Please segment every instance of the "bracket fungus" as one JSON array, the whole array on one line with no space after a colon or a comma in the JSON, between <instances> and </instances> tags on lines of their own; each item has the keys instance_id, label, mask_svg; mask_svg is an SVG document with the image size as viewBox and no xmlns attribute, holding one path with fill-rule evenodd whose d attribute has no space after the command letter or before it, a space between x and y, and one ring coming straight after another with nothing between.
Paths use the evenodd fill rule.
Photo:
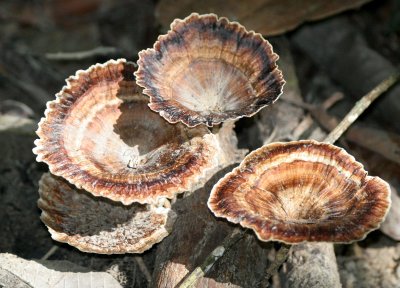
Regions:
<instances>
[{"instance_id":1,"label":"bracket fungus","mask_svg":"<svg viewBox=\"0 0 400 288\"><path fill-rule=\"evenodd\" d=\"M291 244L309 241L315 241L347 243L363 239L368 232L378 228L385 217L390 205L390 189L388 184L378 177L368 176L362 165L344 150L333 145L309 140L284 143L272 143L250 153L239 166L229 173L214 186L208 202L209 207L217 217L223 217L234 223L239 223L244 227L253 229L260 240L265 241L273 240Z\"/></svg>"},{"instance_id":2,"label":"bracket fungus","mask_svg":"<svg viewBox=\"0 0 400 288\"><path fill-rule=\"evenodd\" d=\"M39 190L40 198L37 204L42 211L41 219L47 226L53 239L73 246L84 252L104 254L142 253L169 235L176 217L175 213L168 208L149 205L133 204L128 207L101 197L94 197L85 191L78 189L62 178L46 173L42 177L39 183Z\"/></svg>"},{"instance_id":3,"label":"bracket fungus","mask_svg":"<svg viewBox=\"0 0 400 288\"><path fill-rule=\"evenodd\" d=\"M96 196L102 196L128 205L134 202L145 203L156 203L162 198L173 198L176 194L189 190L200 181L210 167L215 166L216 143L215 136L205 127L197 127L190 129L183 124L171 125L147 107L148 98L142 95L134 79L135 64L119 59L92 66L86 71L81 70L66 80L67 84L56 96L56 100L48 103L44 118L40 121L37 133L39 137L35 142L36 146L33 151L37 156L37 160L47 163L52 174L63 177L78 188L86 190Z\"/></svg>"},{"instance_id":4,"label":"bracket fungus","mask_svg":"<svg viewBox=\"0 0 400 288\"><path fill-rule=\"evenodd\" d=\"M273 52L272 47L260 34L247 30L237 22L231 22L225 17L218 18L215 14L201 15L194 13L182 20L177 19L171 24L171 28L166 35L160 36L152 49L143 50L139 53L138 68L136 75L138 84L144 88L144 93L150 97L149 107L153 110L159 112L168 122L175 123L180 121L191 127L201 124L211 126L229 119L237 119L245 116L250 117L256 113L262 108L276 101L282 92L284 82L281 72L277 67L276 63L278 56Z\"/></svg>"}]
</instances>

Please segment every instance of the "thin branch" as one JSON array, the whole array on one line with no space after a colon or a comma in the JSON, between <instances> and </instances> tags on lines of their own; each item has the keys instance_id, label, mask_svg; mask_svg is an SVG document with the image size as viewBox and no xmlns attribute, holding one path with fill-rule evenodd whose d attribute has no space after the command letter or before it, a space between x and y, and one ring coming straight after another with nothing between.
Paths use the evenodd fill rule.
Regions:
<instances>
[{"instance_id":1,"label":"thin branch","mask_svg":"<svg viewBox=\"0 0 400 288\"><path fill-rule=\"evenodd\" d=\"M114 55L114 54L118 53L118 49L114 47L97 47L95 48L90 50L73 52L67 52L47 53L46 52L45 57L50 60L67 61L80 60L89 58L93 57L102 56Z\"/></svg>"},{"instance_id":2,"label":"thin branch","mask_svg":"<svg viewBox=\"0 0 400 288\"><path fill-rule=\"evenodd\" d=\"M58 250L59 246L53 245L40 260L46 260L51 256Z\"/></svg>"},{"instance_id":3,"label":"thin branch","mask_svg":"<svg viewBox=\"0 0 400 288\"><path fill-rule=\"evenodd\" d=\"M286 261L289 255L289 250L290 252L291 245L286 244L282 242L281 246L277 252L275 256L275 258L273 262L268 268L266 272L263 282L264 283L263 287L269 287L269 281L272 276L276 274L279 269Z\"/></svg>"},{"instance_id":4,"label":"thin branch","mask_svg":"<svg viewBox=\"0 0 400 288\"><path fill-rule=\"evenodd\" d=\"M400 74L396 74L391 76L383 81L377 86L367 94L358 101L353 108L336 127L325 139L324 142L330 143L332 144L336 142L341 136L350 126L351 124L355 122L362 113L369 107L371 103L384 93L400 79Z\"/></svg>"},{"instance_id":5,"label":"thin branch","mask_svg":"<svg viewBox=\"0 0 400 288\"><path fill-rule=\"evenodd\" d=\"M133 257L141 272L142 272L146 279L148 283L148 285L149 287L152 279L152 278L150 273L145 263L144 262L142 257L138 256L135 256Z\"/></svg>"},{"instance_id":6,"label":"thin branch","mask_svg":"<svg viewBox=\"0 0 400 288\"><path fill-rule=\"evenodd\" d=\"M224 239L224 241L209 254L203 263L199 266L192 272L185 277L183 279L177 287L184 288L193 287L199 279L205 275L212 267L218 259L224 255L225 251L231 247L243 237L245 232L241 229L237 228L233 230L233 232Z\"/></svg>"}]
</instances>

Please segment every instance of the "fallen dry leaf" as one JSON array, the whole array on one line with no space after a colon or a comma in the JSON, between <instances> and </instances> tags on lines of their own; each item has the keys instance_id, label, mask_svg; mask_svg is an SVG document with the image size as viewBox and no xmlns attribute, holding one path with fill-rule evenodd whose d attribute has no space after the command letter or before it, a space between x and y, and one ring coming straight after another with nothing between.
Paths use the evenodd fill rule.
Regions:
<instances>
[{"instance_id":1,"label":"fallen dry leaf","mask_svg":"<svg viewBox=\"0 0 400 288\"><path fill-rule=\"evenodd\" d=\"M156 15L161 23L166 27L176 18L184 18L193 12L204 13L215 13L220 16L224 16L232 20L238 21L248 29L258 32L264 35L277 35L293 29L305 22L324 18L328 16L336 14L349 9L357 8L372 0L344 0L340 1L310 0L295 1L289 0L210 0L203 1L191 0L161 0L157 6Z\"/></svg>"},{"instance_id":2,"label":"fallen dry leaf","mask_svg":"<svg viewBox=\"0 0 400 288\"><path fill-rule=\"evenodd\" d=\"M2 253L0 256L0 268L7 277L0 277L0 287L22 287L44 288L87 287L99 287L106 288L111 287L115 288L122 287L111 275L105 272L92 272L85 268L79 266L67 261L30 261L8 253ZM8 281L13 281L12 284ZM21 286L15 286L17 284Z\"/></svg>"}]
</instances>

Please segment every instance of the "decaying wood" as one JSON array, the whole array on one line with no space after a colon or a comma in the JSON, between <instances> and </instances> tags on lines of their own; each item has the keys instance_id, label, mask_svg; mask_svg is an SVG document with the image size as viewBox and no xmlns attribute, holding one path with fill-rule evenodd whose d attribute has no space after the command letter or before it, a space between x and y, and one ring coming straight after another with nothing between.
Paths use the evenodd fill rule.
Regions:
<instances>
[{"instance_id":1,"label":"decaying wood","mask_svg":"<svg viewBox=\"0 0 400 288\"><path fill-rule=\"evenodd\" d=\"M337 288L341 287L339 275L333 245L325 243L307 243L305 244L299 244L292 247L292 251L285 268L284 279L281 281L286 282L286 287L316 287Z\"/></svg>"},{"instance_id":2,"label":"decaying wood","mask_svg":"<svg viewBox=\"0 0 400 288\"><path fill-rule=\"evenodd\" d=\"M291 247L291 245L286 244L282 243L280 248L277 252L274 260L268 268L266 272L266 274L262 284L262 287L269 287L269 280L277 273L280 268L285 262L287 259L289 255L289 251Z\"/></svg>"},{"instance_id":3,"label":"decaying wood","mask_svg":"<svg viewBox=\"0 0 400 288\"><path fill-rule=\"evenodd\" d=\"M204 259L234 230L234 226L225 221L220 221L213 216L208 209L207 204L209 193L213 185L226 173L232 169L232 164L240 162L244 155L243 150L237 149L237 141L233 129L232 123L225 123L217 133L221 146L221 152L218 156L220 165L214 170L214 174L205 186L192 193L176 202L172 207L178 215L173 231L169 237L159 244L153 276L153 287L174 287L179 284L187 273L203 263ZM262 275L264 267L257 269L247 268L257 257L261 257L263 262L267 262L266 255L261 247L255 240L248 244L245 240L247 247L237 246L243 250L237 251L225 259L229 264L224 267L217 267L218 274L210 275L210 279L202 276L195 287L226 287L224 282L235 281L240 285L245 281L253 281L255 275ZM248 271L252 271L253 277L248 278ZM237 271L239 275L232 275L232 269ZM236 257L242 253L246 253L246 257Z\"/></svg>"},{"instance_id":4,"label":"decaying wood","mask_svg":"<svg viewBox=\"0 0 400 288\"><path fill-rule=\"evenodd\" d=\"M400 265L398 256L400 252L400 245L386 237L380 237L379 241L375 240L370 242L367 247L359 248L353 250L362 250L350 255L342 255L338 256L338 263L340 268L339 272L342 280L343 287L346 288L358 287L363 288L375 288L379 287L386 288L395 288L399 287L400 281Z\"/></svg>"},{"instance_id":5,"label":"decaying wood","mask_svg":"<svg viewBox=\"0 0 400 288\"><path fill-rule=\"evenodd\" d=\"M181 281L178 288L185 288L192 287L195 285L199 278L203 277L212 268L216 261L218 261L223 255L226 249L230 249L238 241L243 238L244 232L239 228L235 228L232 233L225 238L223 242L212 251L207 257L203 263L199 266L191 273Z\"/></svg>"}]
</instances>

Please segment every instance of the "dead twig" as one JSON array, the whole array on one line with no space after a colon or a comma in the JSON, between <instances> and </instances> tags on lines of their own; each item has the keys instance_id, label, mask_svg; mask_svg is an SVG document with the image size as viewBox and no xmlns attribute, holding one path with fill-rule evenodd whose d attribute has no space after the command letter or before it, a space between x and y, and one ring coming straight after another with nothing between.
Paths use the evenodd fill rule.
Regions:
<instances>
[{"instance_id":1,"label":"dead twig","mask_svg":"<svg viewBox=\"0 0 400 288\"><path fill-rule=\"evenodd\" d=\"M327 110L339 101L343 99L344 95L339 92L337 92L327 99L319 106L313 105L299 101L295 101L287 99L281 99L288 103L302 108L310 112L300 123L293 131L293 135L292 139L297 141L305 131L310 128L313 123L312 117L316 119L322 127L330 131L334 129L338 123L338 121L332 121L327 112L325 111Z\"/></svg>"},{"instance_id":2,"label":"dead twig","mask_svg":"<svg viewBox=\"0 0 400 288\"><path fill-rule=\"evenodd\" d=\"M142 257L138 256L135 256L133 257L141 272L142 272L146 279L148 283L148 285L149 287L152 279L152 278L150 273L145 263L144 262Z\"/></svg>"},{"instance_id":3,"label":"dead twig","mask_svg":"<svg viewBox=\"0 0 400 288\"><path fill-rule=\"evenodd\" d=\"M289 255L289 250L290 252L291 245L290 245L283 243L279 249L276 253L274 261L268 268L266 272L266 274L262 283L264 283L263 287L268 287L269 285L269 280L272 276L276 274L279 269L286 261Z\"/></svg>"},{"instance_id":4,"label":"dead twig","mask_svg":"<svg viewBox=\"0 0 400 288\"><path fill-rule=\"evenodd\" d=\"M219 258L223 256L226 250L227 250L240 240L244 235L244 230L237 228L232 231L232 233L225 238L223 242L210 253L202 264L196 268L189 274L185 277L177 287L182 288L194 287L197 281L207 273L212 267Z\"/></svg>"},{"instance_id":5,"label":"dead twig","mask_svg":"<svg viewBox=\"0 0 400 288\"><path fill-rule=\"evenodd\" d=\"M336 127L325 139L324 142L333 144L336 140L340 138L343 133L348 129L351 124L355 122L360 115L369 107L371 103L384 93L400 79L400 74L396 74L389 77L376 86L376 87L358 101L353 108Z\"/></svg>"},{"instance_id":6,"label":"dead twig","mask_svg":"<svg viewBox=\"0 0 400 288\"><path fill-rule=\"evenodd\" d=\"M47 53L46 52L45 57L50 60L63 61L72 61L85 59L100 56L106 56L113 55L118 53L118 49L114 47L96 47L96 48L89 50L84 51L68 52Z\"/></svg>"},{"instance_id":7,"label":"dead twig","mask_svg":"<svg viewBox=\"0 0 400 288\"><path fill-rule=\"evenodd\" d=\"M55 245L53 245L46 253L40 260L46 260L51 256L57 251L59 247Z\"/></svg>"},{"instance_id":8,"label":"dead twig","mask_svg":"<svg viewBox=\"0 0 400 288\"><path fill-rule=\"evenodd\" d=\"M400 135L387 131L381 128L366 127L362 125L353 125L346 131L345 136L346 140L355 143L360 146L368 149L376 153L381 155L389 160L400 164L400 155L399 151ZM315 109L309 110L310 113L314 119L318 122L319 126L330 132L338 125L339 121L337 118L331 115L325 110L316 106ZM313 121L310 115L308 116L298 126L294 131L293 136L294 140L297 140L303 132L311 126L310 121ZM343 138L341 141L341 145L346 148L346 143ZM320 131L320 128L315 129Z\"/></svg>"}]
</instances>

